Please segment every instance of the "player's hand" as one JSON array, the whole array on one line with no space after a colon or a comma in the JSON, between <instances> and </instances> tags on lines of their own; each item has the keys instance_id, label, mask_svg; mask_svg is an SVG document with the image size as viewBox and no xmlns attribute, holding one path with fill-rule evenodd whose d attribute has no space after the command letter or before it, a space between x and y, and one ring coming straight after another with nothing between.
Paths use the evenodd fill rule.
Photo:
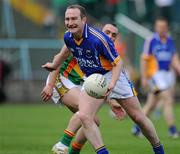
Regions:
<instances>
[{"instance_id":1,"label":"player's hand","mask_svg":"<svg viewBox=\"0 0 180 154\"><path fill-rule=\"evenodd\" d=\"M41 93L41 97L44 102L47 102L51 97L53 93L53 87L49 85L46 85L43 89Z\"/></svg>"},{"instance_id":2,"label":"player's hand","mask_svg":"<svg viewBox=\"0 0 180 154\"><path fill-rule=\"evenodd\" d=\"M125 110L120 106L112 106L111 109L115 115L115 118L118 120L123 120L125 118L126 114Z\"/></svg>"},{"instance_id":3,"label":"player's hand","mask_svg":"<svg viewBox=\"0 0 180 154\"><path fill-rule=\"evenodd\" d=\"M45 63L47 64L42 65L42 68L44 68L49 71L51 72L57 69L55 68L53 63L49 62Z\"/></svg>"},{"instance_id":4,"label":"player's hand","mask_svg":"<svg viewBox=\"0 0 180 154\"><path fill-rule=\"evenodd\" d=\"M111 82L108 86L107 90L103 97L105 99L107 99L108 95L110 94L113 89L115 85L115 84Z\"/></svg>"},{"instance_id":5,"label":"player's hand","mask_svg":"<svg viewBox=\"0 0 180 154\"><path fill-rule=\"evenodd\" d=\"M111 108L114 119L115 118L118 120L123 120L125 118L126 114L126 112L118 102L114 99L110 99L108 102Z\"/></svg>"},{"instance_id":6,"label":"player's hand","mask_svg":"<svg viewBox=\"0 0 180 154\"><path fill-rule=\"evenodd\" d=\"M115 83L111 82L110 82L108 86L108 88L106 94L107 95L109 95L115 86Z\"/></svg>"}]
</instances>

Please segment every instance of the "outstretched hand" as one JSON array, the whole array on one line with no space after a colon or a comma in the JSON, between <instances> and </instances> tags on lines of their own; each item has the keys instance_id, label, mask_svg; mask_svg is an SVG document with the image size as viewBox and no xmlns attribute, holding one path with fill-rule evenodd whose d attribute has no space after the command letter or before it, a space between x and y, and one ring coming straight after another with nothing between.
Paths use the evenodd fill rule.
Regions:
<instances>
[{"instance_id":1,"label":"outstretched hand","mask_svg":"<svg viewBox=\"0 0 180 154\"><path fill-rule=\"evenodd\" d=\"M54 68L54 67L53 63L49 62L47 62L47 63L41 66L41 67L46 69L47 70L51 72L57 69Z\"/></svg>"},{"instance_id":2,"label":"outstretched hand","mask_svg":"<svg viewBox=\"0 0 180 154\"><path fill-rule=\"evenodd\" d=\"M41 93L41 97L44 102L46 102L50 99L53 94L53 87L49 86L50 85L46 85L43 89Z\"/></svg>"}]
</instances>

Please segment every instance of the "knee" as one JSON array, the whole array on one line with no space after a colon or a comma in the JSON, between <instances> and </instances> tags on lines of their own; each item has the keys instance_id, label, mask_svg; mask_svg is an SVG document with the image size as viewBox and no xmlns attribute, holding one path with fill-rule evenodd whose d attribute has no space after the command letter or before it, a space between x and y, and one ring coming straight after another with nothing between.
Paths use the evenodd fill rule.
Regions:
<instances>
[{"instance_id":1,"label":"knee","mask_svg":"<svg viewBox=\"0 0 180 154\"><path fill-rule=\"evenodd\" d=\"M92 124L94 121L98 127L100 125L100 121L98 117L96 116L95 115L94 120L92 116L78 112L77 114L79 119L80 119L83 124Z\"/></svg>"},{"instance_id":2,"label":"knee","mask_svg":"<svg viewBox=\"0 0 180 154\"><path fill-rule=\"evenodd\" d=\"M77 114L79 118L83 125L90 125L93 121L93 120L92 116L88 115L84 113L78 112L78 114Z\"/></svg>"},{"instance_id":3,"label":"knee","mask_svg":"<svg viewBox=\"0 0 180 154\"><path fill-rule=\"evenodd\" d=\"M144 120L146 117L144 114L145 113L140 112L142 113L134 113L131 117L133 121L137 124L141 124Z\"/></svg>"}]
</instances>

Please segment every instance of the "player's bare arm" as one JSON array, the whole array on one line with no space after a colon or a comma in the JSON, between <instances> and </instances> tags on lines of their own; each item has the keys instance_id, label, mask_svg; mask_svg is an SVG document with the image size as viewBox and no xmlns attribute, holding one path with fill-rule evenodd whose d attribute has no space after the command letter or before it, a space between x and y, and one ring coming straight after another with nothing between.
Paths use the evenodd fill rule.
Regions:
<instances>
[{"instance_id":1,"label":"player's bare arm","mask_svg":"<svg viewBox=\"0 0 180 154\"><path fill-rule=\"evenodd\" d=\"M175 68L175 70L178 74L179 76L180 74L180 60L177 53L175 53L172 60L172 66L174 70Z\"/></svg>"},{"instance_id":2,"label":"player's bare arm","mask_svg":"<svg viewBox=\"0 0 180 154\"><path fill-rule=\"evenodd\" d=\"M64 60L68 58L68 57L71 53L66 46L67 45L64 45L59 53L56 55L55 56L53 60L53 62L47 62L46 64L42 65L42 68L44 68L49 71L51 71L56 70L59 66L60 68L60 66L63 62Z\"/></svg>"},{"instance_id":3,"label":"player's bare arm","mask_svg":"<svg viewBox=\"0 0 180 154\"><path fill-rule=\"evenodd\" d=\"M118 62L113 66L112 71L112 75L111 82L109 84L108 89L108 93L113 89L116 84L117 81L119 77L120 73L122 69L123 61L121 60L123 59L119 60L119 62Z\"/></svg>"},{"instance_id":4,"label":"player's bare arm","mask_svg":"<svg viewBox=\"0 0 180 154\"><path fill-rule=\"evenodd\" d=\"M44 102L47 102L51 97L53 93L53 87L55 86L56 78L59 72L59 68L53 71L49 74L49 80L48 84L44 87L41 93L41 97Z\"/></svg>"}]
</instances>

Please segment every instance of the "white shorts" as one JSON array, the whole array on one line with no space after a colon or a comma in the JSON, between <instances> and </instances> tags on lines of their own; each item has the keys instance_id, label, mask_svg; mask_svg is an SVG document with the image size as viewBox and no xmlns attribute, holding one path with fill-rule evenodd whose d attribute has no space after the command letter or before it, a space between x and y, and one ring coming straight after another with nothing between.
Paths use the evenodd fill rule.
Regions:
<instances>
[{"instance_id":1,"label":"white shorts","mask_svg":"<svg viewBox=\"0 0 180 154\"><path fill-rule=\"evenodd\" d=\"M59 101L64 95L66 93L71 89L75 87L78 87L78 85L76 85L68 79L61 75L58 75L56 79L56 83L54 88L53 89L53 94L51 98L52 98L53 102L57 104ZM49 74L46 81L46 85L48 84L49 80Z\"/></svg>"},{"instance_id":2,"label":"white shorts","mask_svg":"<svg viewBox=\"0 0 180 154\"><path fill-rule=\"evenodd\" d=\"M168 71L167 71L161 70L163 71L159 71L154 74L151 79L149 79L148 83L151 91L154 92L158 91L162 91L172 87L175 85L175 74L172 70Z\"/></svg>"},{"instance_id":3,"label":"white shorts","mask_svg":"<svg viewBox=\"0 0 180 154\"><path fill-rule=\"evenodd\" d=\"M123 99L132 97L137 95L137 94L132 83L127 76L125 72L126 71L122 71L120 74L118 81L117 81L115 86L108 98L109 99ZM109 72L104 75L108 82L112 81L111 80L112 73L111 71Z\"/></svg>"}]
</instances>

